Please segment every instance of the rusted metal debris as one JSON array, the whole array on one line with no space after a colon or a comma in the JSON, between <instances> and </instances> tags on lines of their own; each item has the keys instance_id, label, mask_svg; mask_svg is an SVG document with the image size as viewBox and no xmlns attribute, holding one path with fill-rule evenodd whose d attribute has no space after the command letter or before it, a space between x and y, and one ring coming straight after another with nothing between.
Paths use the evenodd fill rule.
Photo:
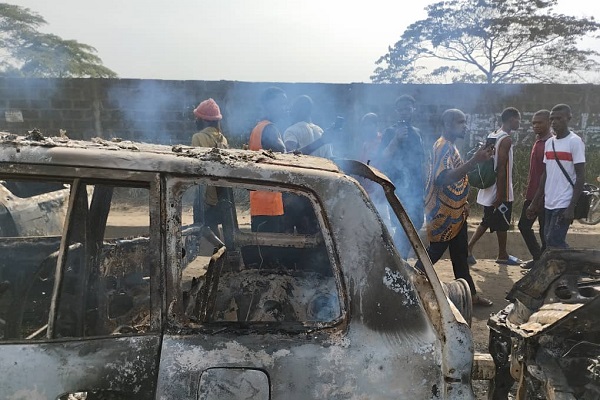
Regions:
<instances>
[{"instance_id":1,"label":"rusted metal debris","mask_svg":"<svg viewBox=\"0 0 600 400\"><path fill-rule=\"evenodd\" d=\"M517 381L518 399L538 393L549 399L600 399L600 376L597 371L600 360L600 250L567 249L547 251L526 276L515 284L507 297L512 303L499 313L491 317L488 323L491 329L490 350L496 364L496 375L492 385L491 399L506 399L511 388Z\"/></svg>"}]
</instances>

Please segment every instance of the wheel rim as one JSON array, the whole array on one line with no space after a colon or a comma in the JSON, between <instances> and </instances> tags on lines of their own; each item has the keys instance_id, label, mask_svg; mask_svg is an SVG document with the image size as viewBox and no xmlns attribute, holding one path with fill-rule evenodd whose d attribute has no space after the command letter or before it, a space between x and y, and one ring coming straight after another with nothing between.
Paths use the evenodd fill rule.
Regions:
<instances>
[{"instance_id":1,"label":"wheel rim","mask_svg":"<svg viewBox=\"0 0 600 400\"><path fill-rule=\"evenodd\" d=\"M471 292L467 282L464 279L460 278L451 282L442 284L445 286L448 297L456 307L467 323L469 327L471 326L473 309Z\"/></svg>"}]
</instances>

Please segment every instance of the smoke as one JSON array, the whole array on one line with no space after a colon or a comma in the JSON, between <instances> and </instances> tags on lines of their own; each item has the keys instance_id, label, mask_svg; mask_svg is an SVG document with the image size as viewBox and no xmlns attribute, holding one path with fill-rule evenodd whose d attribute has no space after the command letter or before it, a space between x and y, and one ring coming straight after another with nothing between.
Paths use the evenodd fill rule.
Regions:
<instances>
[{"instance_id":1,"label":"smoke","mask_svg":"<svg viewBox=\"0 0 600 400\"><path fill-rule=\"evenodd\" d=\"M177 141L170 132L181 130L185 128L185 121L182 117L186 110L185 100L178 91L173 90L172 82L147 80L125 80L109 87L107 97L107 101L103 103L103 118L121 122L103 134L110 136L121 133L119 128L130 134L128 139L161 144L172 144ZM191 103L187 106L191 108Z\"/></svg>"}]
</instances>

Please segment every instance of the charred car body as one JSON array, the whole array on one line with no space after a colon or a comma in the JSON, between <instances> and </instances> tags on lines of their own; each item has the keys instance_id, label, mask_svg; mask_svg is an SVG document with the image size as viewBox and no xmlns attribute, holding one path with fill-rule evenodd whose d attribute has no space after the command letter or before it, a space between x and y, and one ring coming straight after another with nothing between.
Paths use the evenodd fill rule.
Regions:
<instances>
[{"instance_id":1,"label":"charred car body","mask_svg":"<svg viewBox=\"0 0 600 400\"><path fill-rule=\"evenodd\" d=\"M496 372L492 385L489 398L494 400L507 399L516 381L517 399L591 400L600 398L600 264L600 250L567 249L547 251L528 274L514 285L507 297L512 303L488 321L490 329L490 352L495 362Z\"/></svg>"},{"instance_id":2,"label":"charred car body","mask_svg":"<svg viewBox=\"0 0 600 400\"><path fill-rule=\"evenodd\" d=\"M18 233L0 239L0 399L240 399L367 399L382 398L427 399L473 399L470 380L473 358L472 338L467 323L450 302L389 182L367 166L354 162L338 163L312 157L243 151L160 146L108 141L80 142L52 137L33 141L5 134L0 139L0 179L69 187L68 206L56 234ZM251 232L248 199L250 191L264 191L302 197L310 206L316 234ZM354 176L378 182L409 235L418 256L424 261L427 277L401 260L377 211ZM216 187L222 230L217 237L194 222L194 200L199 187ZM214 248L204 257L198 249L204 238L209 238Z\"/></svg>"}]
</instances>

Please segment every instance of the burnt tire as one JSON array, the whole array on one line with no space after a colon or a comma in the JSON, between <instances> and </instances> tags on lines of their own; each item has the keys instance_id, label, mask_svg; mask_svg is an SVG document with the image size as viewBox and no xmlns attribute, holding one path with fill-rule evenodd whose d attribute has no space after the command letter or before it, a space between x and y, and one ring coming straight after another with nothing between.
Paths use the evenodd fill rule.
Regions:
<instances>
[{"instance_id":1,"label":"burnt tire","mask_svg":"<svg viewBox=\"0 0 600 400\"><path fill-rule=\"evenodd\" d=\"M460 278L448 283L443 283L447 295L463 317L469 326L471 326L473 309L471 292L468 284L465 279Z\"/></svg>"}]
</instances>

